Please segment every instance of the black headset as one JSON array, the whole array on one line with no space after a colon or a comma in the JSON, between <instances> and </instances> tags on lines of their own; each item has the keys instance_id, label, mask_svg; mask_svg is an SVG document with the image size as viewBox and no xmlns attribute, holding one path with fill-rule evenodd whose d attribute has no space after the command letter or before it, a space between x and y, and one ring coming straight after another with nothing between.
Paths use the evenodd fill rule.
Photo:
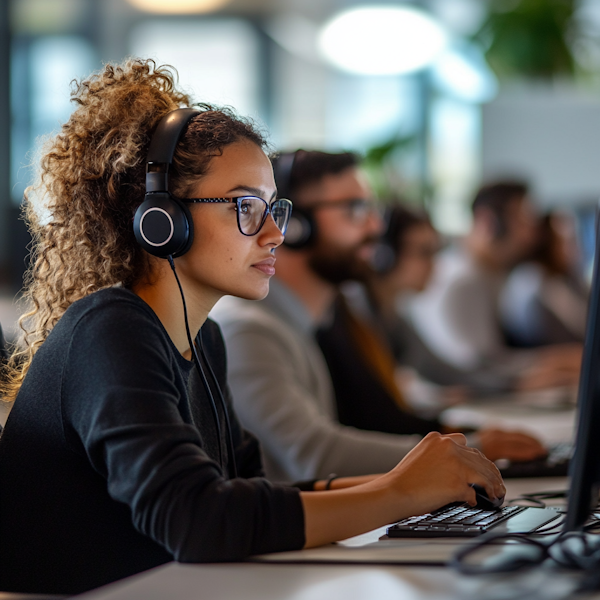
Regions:
<instances>
[{"instance_id":1,"label":"black headset","mask_svg":"<svg viewBox=\"0 0 600 600\"><path fill-rule=\"evenodd\" d=\"M398 260L398 249L396 244L400 219L398 211L395 211L393 206L389 206L386 210L383 216L384 226L384 230L379 239L374 250L373 256L370 262L372 269L379 274L387 274L394 268Z\"/></svg>"},{"instance_id":2,"label":"black headset","mask_svg":"<svg viewBox=\"0 0 600 600\"><path fill-rule=\"evenodd\" d=\"M492 228L493 236L496 241L500 241L505 239L508 235L509 231L505 214L497 214L493 213L492 216Z\"/></svg>"},{"instance_id":3,"label":"black headset","mask_svg":"<svg viewBox=\"0 0 600 600\"><path fill-rule=\"evenodd\" d=\"M144 200L136 211L133 224L134 234L138 243L151 255L168 260L177 282L182 298L186 329L194 363L210 402L217 432L220 465L223 467L221 444L221 427L215 400L190 332L184 293L175 268L173 258L184 255L191 247L194 237L193 221L190 212L185 204L170 194L168 187L168 172L173 160L176 147L189 123L200 111L188 108L181 108L171 112L161 119L152 137L147 157L146 174L146 191ZM238 477L231 428L226 404L217 379L203 348L202 331L196 337L202 359L209 371L217 390L226 424L226 434L229 458L228 469L230 478Z\"/></svg>"},{"instance_id":4,"label":"black headset","mask_svg":"<svg viewBox=\"0 0 600 600\"><path fill-rule=\"evenodd\" d=\"M317 230L316 223L311 211L304 210L300 207L294 206L287 228L284 241L284 245L289 248L297 250L306 248L313 244L317 237ZM273 160L274 175L278 193L278 198L289 198L293 203L294 199L291 196L291 183L292 175L297 155L299 151L288 153L282 153Z\"/></svg>"},{"instance_id":5,"label":"black headset","mask_svg":"<svg viewBox=\"0 0 600 600\"><path fill-rule=\"evenodd\" d=\"M137 242L150 254L160 258L177 257L186 253L191 247L194 235L192 219L188 207L171 195L168 188L169 179L168 175L176 147L191 119L201 112L187 107L170 112L160 121L152 138L148 153L146 169L146 192L144 200L135 212L133 229Z\"/></svg>"}]
</instances>

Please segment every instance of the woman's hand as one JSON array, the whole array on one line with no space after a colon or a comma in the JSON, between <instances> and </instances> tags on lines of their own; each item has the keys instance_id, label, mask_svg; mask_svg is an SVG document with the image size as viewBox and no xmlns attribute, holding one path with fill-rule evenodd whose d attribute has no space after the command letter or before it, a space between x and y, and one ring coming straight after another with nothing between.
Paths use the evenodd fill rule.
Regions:
<instances>
[{"instance_id":1,"label":"woman's hand","mask_svg":"<svg viewBox=\"0 0 600 600\"><path fill-rule=\"evenodd\" d=\"M465 435L458 433L446 435L430 433L391 471L361 485L324 492L301 492L305 518L306 547L311 547L354 536L410 516L430 512L451 502L463 501L475 506L477 498L471 484L477 484L484 488L490 499L503 497L506 492L498 469L476 449L467 447Z\"/></svg>"},{"instance_id":2,"label":"woman's hand","mask_svg":"<svg viewBox=\"0 0 600 600\"><path fill-rule=\"evenodd\" d=\"M411 514L420 514L429 512L451 502L464 501L472 505L476 504L475 492L471 486L476 483L485 489L490 499L503 497L506 491L497 467L478 450L467 447L465 435L458 433L443 435L436 433L430 433L389 473L381 477L393 480L390 484L401 495L402 501Z\"/></svg>"}]
</instances>

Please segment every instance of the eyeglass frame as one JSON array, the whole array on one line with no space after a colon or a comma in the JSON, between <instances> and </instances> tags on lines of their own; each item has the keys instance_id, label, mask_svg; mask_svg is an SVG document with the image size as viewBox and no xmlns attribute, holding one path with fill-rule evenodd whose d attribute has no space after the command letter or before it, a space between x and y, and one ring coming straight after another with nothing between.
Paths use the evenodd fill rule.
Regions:
<instances>
[{"instance_id":1,"label":"eyeglass frame","mask_svg":"<svg viewBox=\"0 0 600 600\"><path fill-rule=\"evenodd\" d=\"M314 210L332 208L342 208L351 212L351 209L355 206L363 206L366 211L363 219L366 220L370 214L380 213L379 209L373 201L365 198L353 198L339 201L328 201L326 200L318 201L309 205L304 209L306 212L310 212Z\"/></svg>"},{"instance_id":2,"label":"eyeglass frame","mask_svg":"<svg viewBox=\"0 0 600 600\"><path fill-rule=\"evenodd\" d=\"M291 215L293 204L288 198L276 198L270 204L265 200L259 196L247 195L243 196L230 197L196 198L177 198L180 202L187 203L236 203L236 217L238 229L242 235L249 237L257 235L261 230L264 225L269 214L273 214L271 208L273 204L282 201L289 203L290 208L289 215ZM243 232L240 222L240 201L246 198L254 198L262 201L265 205L265 207L260 224L255 232L250 234ZM289 221L289 216L286 225L286 231ZM285 231L280 230L284 236Z\"/></svg>"}]
</instances>

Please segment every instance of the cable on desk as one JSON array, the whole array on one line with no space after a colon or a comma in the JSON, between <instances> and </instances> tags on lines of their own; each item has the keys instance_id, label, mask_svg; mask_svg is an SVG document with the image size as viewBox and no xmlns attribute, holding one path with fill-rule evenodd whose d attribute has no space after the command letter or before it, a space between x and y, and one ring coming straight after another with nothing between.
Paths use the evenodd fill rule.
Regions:
<instances>
[{"instance_id":1,"label":"cable on desk","mask_svg":"<svg viewBox=\"0 0 600 600\"><path fill-rule=\"evenodd\" d=\"M584 572L584 576L576 592L585 592L600 589L600 535L597 535L597 529L600 525L600 515L594 513L581 531L560 533L551 541L540 540L533 537L541 535L556 535L556 527L563 524L564 519L559 523L530 534L518 533L486 534L474 543L466 546L457 551L450 562L450 566L462 574L477 575L512 572L523 568L536 566L550 559L563 568L580 570ZM487 546L502 543L503 547L497 555L487 559L487 563L469 563L468 559L474 554ZM503 557L502 550L508 550Z\"/></svg>"},{"instance_id":2,"label":"cable on desk","mask_svg":"<svg viewBox=\"0 0 600 600\"><path fill-rule=\"evenodd\" d=\"M450 562L450 566L462 574L475 575L511 572L527 566L532 566L540 564L550 556L549 549L553 542L546 542L538 540L520 533L502 533L498 534L490 533L484 535L474 543L466 545L455 553ZM528 553L519 555L515 554L510 557L504 557L504 560L499 560L492 564L473 564L466 562L474 553L491 544L502 542L512 542L516 544L511 548L516 548L518 544L528 547Z\"/></svg>"},{"instance_id":3,"label":"cable on desk","mask_svg":"<svg viewBox=\"0 0 600 600\"><path fill-rule=\"evenodd\" d=\"M520 496L510 499L507 503L508 504L525 501L535 505L535 507L546 508L546 504L543 500L558 499L567 499L568 490L555 490L553 491L548 491L528 493L523 494Z\"/></svg>"}]
</instances>

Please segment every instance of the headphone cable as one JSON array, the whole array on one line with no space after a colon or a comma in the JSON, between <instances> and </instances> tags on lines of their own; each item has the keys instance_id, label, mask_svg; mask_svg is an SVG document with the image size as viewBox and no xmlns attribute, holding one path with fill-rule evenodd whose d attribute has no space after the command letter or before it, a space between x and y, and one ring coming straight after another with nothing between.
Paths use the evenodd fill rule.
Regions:
<instances>
[{"instance_id":1,"label":"headphone cable","mask_svg":"<svg viewBox=\"0 0 600 600\"><path fill-rule=\"evenodd\" d=\"M186 331L196 369L209 398L214 419L217 431L218 441L219 464L223 470L223 462L221 436L221 430L219 416L213 394L206 376L200 362L195 345L190 332L186 303L184 293L180 281L176 272L175 266L172 255L168 255L167 259L173 272L179 288L182 300Z\"/></svg>"},{"instance_id":2,"label":"headphone cable","mask_svg":"<svg viewBox=\"0 0 600 600\"><path fill-rule=\"evenodd\" d=\"M237 466L235 456L231 425L227 408L221 388L217 380L211 365L204 351L202 329L198 334L200 353L207 367L215 385L220 401L225 420L226 430L226 435L228 447L228 465L230 478L237 478Z\"/></svg>"}]
</instances>

